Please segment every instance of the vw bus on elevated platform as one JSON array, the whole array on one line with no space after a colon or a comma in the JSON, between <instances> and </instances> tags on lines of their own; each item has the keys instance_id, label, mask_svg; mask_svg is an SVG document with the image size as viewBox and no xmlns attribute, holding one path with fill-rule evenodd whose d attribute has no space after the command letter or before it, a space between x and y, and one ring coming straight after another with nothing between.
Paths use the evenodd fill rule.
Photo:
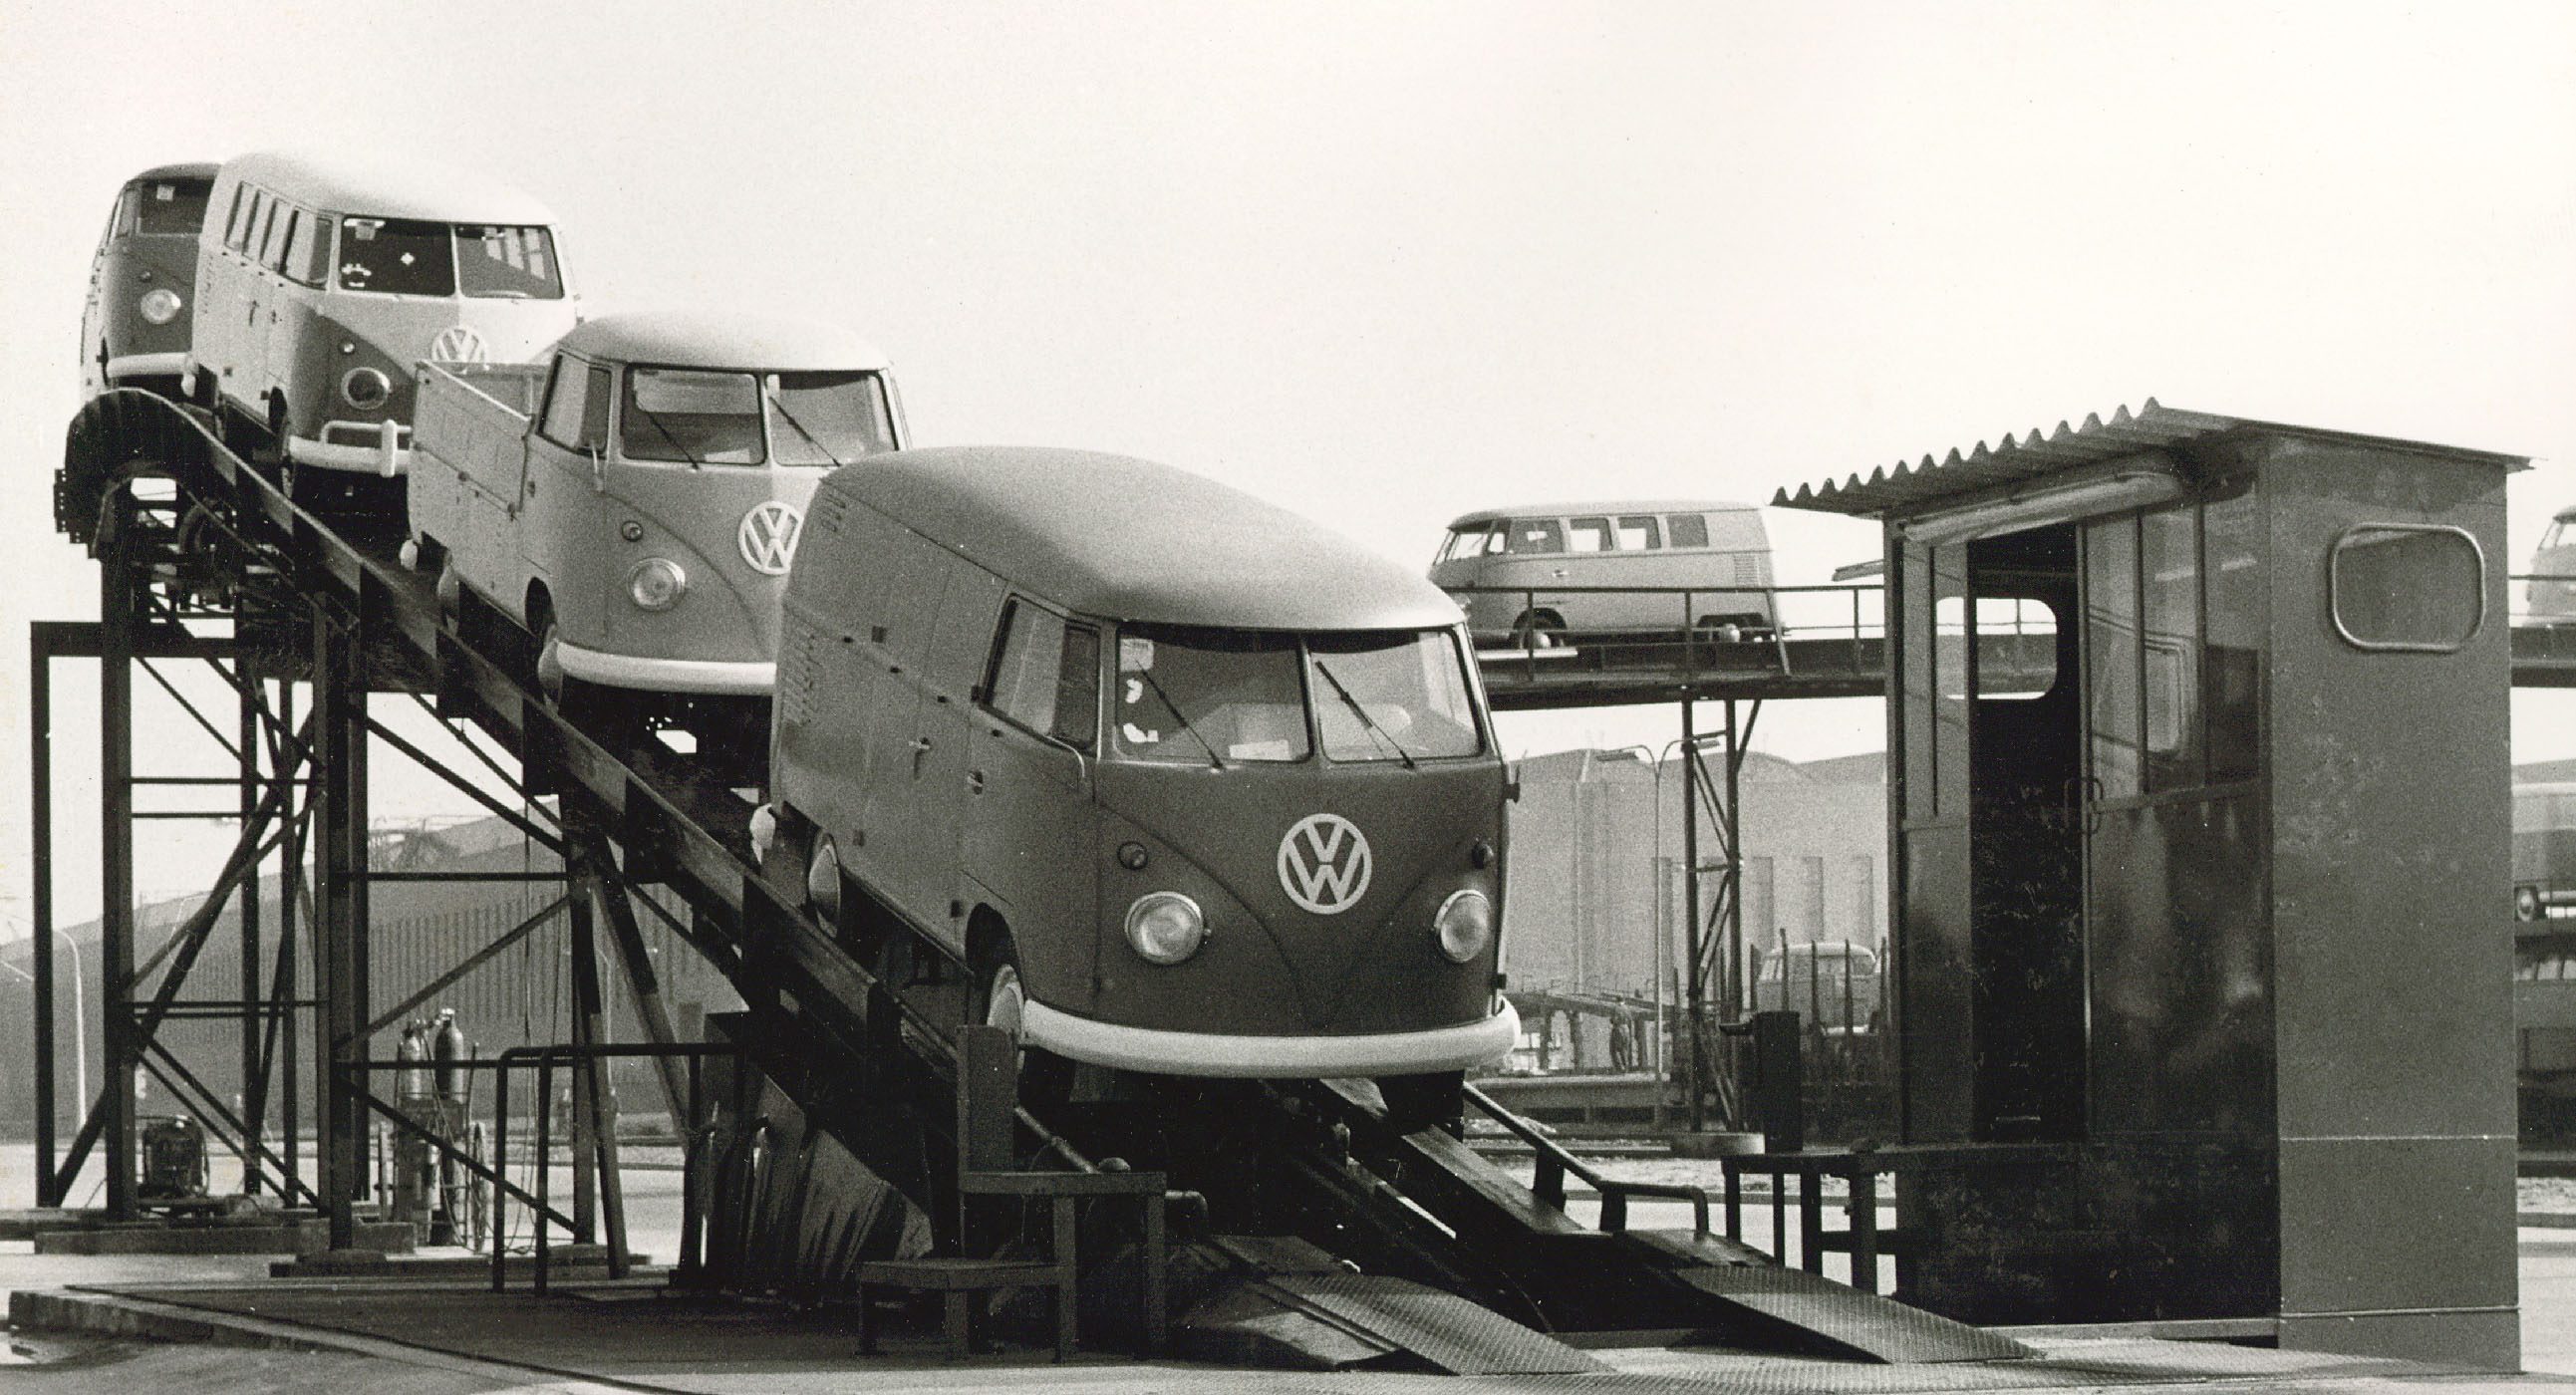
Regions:
<instances>
[{"instance_id":1,"label":"vw bus on elevated platform","mask_svg":"<svg viewBox=\"0 0 2576 1395\"><path fill-rule=\"evenodd\" d=\"M414 364L422 360L477 363L529 361L578 322L576 300L559 261L553 214L527 194L478 176L434 167L262 152L225 162L215 179L198 255L194 332L183 389L244 438L294 465L383 477L401 473L409 460Z\"/></svg>"},{"instance_id":2,"label":"vw bus on elevated platform","mask_svg":"<svg viewBox=\"0 0 2576 1395\"><path fill-rule=\"evenodd\" d=\"M189 302L194 293L199 237L216 164L171 164L144 171L123 185L93 262L81 332L82 382L85 398L116 387L144 387L166 392L176 390L190 338Z\"/></svg>"},{"instance_id":3,"label":"vw bus on elevated platform","mask_svg":"<svg viewBox=\"0 0 2576 1395\"><path fill-rule=\"evenodd\" d=\"M781 878L795 878L848 945L902 983L944 978L966 989L959 1010L1057 1058L1155 1075L1398 1078L1408 1096L1456 1099L1455 1072L1507 1053L1518 1029L1497 979L1505 778L1456 607L1428 583L1306 520L1196 476L1141 460L1069 451L995 447L902 451L836 471L817 494L788 590L771 766L773 801L754 833ZM914 956L906 924L945 951Z\"/></svg>"},{"instance_id":4,"label":"vw bus on elevated platform","mask_svg":"<svg viewBox=\"0 0 2576 1395\"><path fill-rule=\"evenodd\" d=\"M772 689L780 600L811 496L830 468L900 446L900 416L882 352L832 325L729 313L651 312L600 317L565 335L542 365L420 365L415 453L408 480L408 563L438 573L442 598L492 611L524 632L534 675L550 695L587 698L598 712L626 719L719 714L687 725L733 739L756 762L767 734L763 701Z\"/></svg>"},{"instance_id":5,"label":"vw bus on elevated platform","mask_svg":"<svg viewBox=\"0 0 2576 1395\"><path fill-rule=\"evenodd\" d=\"M1456 595L1478 640L1542 649L1580 641L1702 633L1730 640L1770 635L1775 627L1770 548L1759 510L1748 504L1700 500L1643 500L1540 505L1481 510L1454 519L1428 573L1432 582Z\"/></svg>"}]
</instances>

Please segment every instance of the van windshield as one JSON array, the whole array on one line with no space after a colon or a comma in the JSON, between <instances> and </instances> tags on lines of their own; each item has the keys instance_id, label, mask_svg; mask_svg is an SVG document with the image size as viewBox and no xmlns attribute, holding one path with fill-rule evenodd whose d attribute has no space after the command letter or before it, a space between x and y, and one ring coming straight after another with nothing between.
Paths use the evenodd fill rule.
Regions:
<instances>
[{"instance_id":1,"label":"van windshield","mask_svg":"<svg viewBox=\"0 0 2576 1395\"><path fill-rule=\"evenodd\" d=\"M467 297L523 299L559 299L565 294L548 229L536 226L460 225L454 230L460 291Z\"/></svg>"},{"instance_id":2,"label":"van windshield","mask_svg":"<svg viewBox=\"0 0 2576 1395\"><path fill-rule=\"evenodd\" d=\"M1111 754L1125 760L1202 765L1303 761L1319 732L1327 759L1340 763L1414 762L1477 755L1483 745L1456 637L1447 630L1294 634L1128 624L1119 633Z\"/></svg>"},{"instance_id":3,"label":"van windshield","mask_svg":"<svg viewBox=\"0 0 2576 1395\"><path fill-rule=\"evenodd\" d=\"M134 230L143 234L196 234L202 225L210 191L210 181L197 179L147 180L136 185L139 194L138 221Z\"/></svg>"},{"instance_id":4,"label":"van windshield","mask_svg":"<svg viewBox=\"0 0 2576 1395\"><path fill-rule=\"evenodd\" d=\"M1489 521L1451 529L1433 562L1437 565L1454 560L1499 553L1503 550L1499 526Z\"/></svg>"},{"instance_id":5,"label":"van windshield","mask_svg":"<svg viewBox=\"0 0 2576 1395\"><path fill-rule=\"evenodd\" d=\"M638 366L629 368L620 432L621 449L628 459L726 465L757 465L764 462L761 391L752 373Z\"/></svg>"},{"instance_id":6,"label":"van windshield","mask_svg":"<svg viewBox=\"0 0 2576 1395\"><path fill-rule=\"evenodd\" d=\"M344 218L338 250L337 280L342 289L375 293L445 297L455 294L455 273L450 230L446 224L414 220L353 216Z\"/></svg>"},{"instance_id":7,"label":"van windshield","mask_svg":"<svg viewBox=\"0 0 2576 1395\"><path fill-rule=\"evenodd\" d=\"M1303 760L1310 751L1298 671L1298 646L1294 635L1133 624L1120 630L1112 747L1117 756L1136 761L1212 765Z\"/></svg>"},{"instance_id":8,"label":"van windshield","mask_svg":"<svg viewBox=\"0 0 2576 1395\"><path fill-rule=\"evenodd\" d=\"M893 447L893 433L887 395L880 375L870 372L795 372L768 374L762 388L772 417L771 432L777 463L784 466L834 466Z\"/></svg>"}]
</instances>

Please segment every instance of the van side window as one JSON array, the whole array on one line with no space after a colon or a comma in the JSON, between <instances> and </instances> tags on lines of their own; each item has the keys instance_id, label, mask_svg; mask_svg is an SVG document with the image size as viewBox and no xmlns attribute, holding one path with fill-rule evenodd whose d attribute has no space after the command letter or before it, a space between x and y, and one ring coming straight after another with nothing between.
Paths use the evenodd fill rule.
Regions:
<instances>
[{"instance_id":1,"label":"van side window","mask_svg":"<svg viewBox=\"0 0 2576 1395\"><path fill-rule=\"evenodd\" d=\"M569 357L559 355L549 400L542 420L541 433L552 442L575 451L590 451L604 446L606 409L605 370L591 368Z\"/></svg>"},{"instance_id":2,"label":"van side window","mask_svg":"<svg viewBox=\"0 0 2576 1395\"><path fill-rule=\"evenodd\" d=\"M265 246L269 228L279 209L279 201L264 190L257 194L250 229L243 246L244 256L257 263Z\"/></svg>"},{"instance_id":3,"label":"van side window","mask_svg":"<svg viewBox=\"0 0 2576 1395\"><path fill-rule=\"evenodd\" d=\"M285 255L283 271L288 278L304 285L318 287L323 283L328 262L329 225L327 219L307 213L299 213Z\"/></svg>"},{"instance_id":4,"label":"van side window","mask_svg":"<svg viewBox=\"0 0 2576 1395\"><path fill-rule=\"evenodd\" d=\"M1659 549L1661 545L1657 520L1652 516L1623 516L1618 519L1618 547L1624 551L1651 550Z\"/></svg>"},{"instance_id":5,"label":"van side window","mask_svg":"<svg viewBox=\"0 0 2576 1395\"><path fill-rule=\"evenodd\" d=\"M281 204L270 226L260 259L263 266L272 271L283 273L286 264L288 248L292 243L296 227L308 217L302 210Z\"/></svg>"},{"instance_id":6,"label":"van side window","mask_svg":"<svg viewBox=\"0 0 2576 1395\"><path fill-rule=\"evenodd\" d=\"M1603 517L1579 517L1571 520L1568 535L1569 551L1577 553L1591 553L1613 550L1614 545L1610 521Z\"/></svg>"},{"instance_id":7,"label":"van side window","mask_svg":"<svg viewBox=\"0 0 2576 1395\"><path fill-rule=\"evenodd\" d=\"M1705 548L1710 544L1705 516L1698 514L1675 514L1668 516L1670 546L1674 548Z\"/></svg>"},{"instance_id":8,"label":"van side window","mask_svg":"<svg viewBox=\"0 0 2576 1395\"><path fill-rule=\"evenodd\" d=\"M235 197L228 217L226 240L227 248L237 251L243 247L257 203L255 189L245 184L237 184L235 190Z\"/></svg>"},{"instance_id":9,"label":"van side window","mask_svg":"<svg viewBox=\"0 0 2576 1395\"><path fill-rule=\"evenodd\" d=\"M1006 607L988 688L990 708L1017 725L1088 753L1094 747L1098 721L1098 675L1099 643L1096 629L1070 625L1053 613L1015 598Z\"/></svg>"},{"instance_id":10,"label":"van side window","mask_svg":"<svg viewBox=\"0 0 2576 1395\"><path fill-rule=\"evenodd\" d=\"M1511 521L1507 551L1512 554L1552 554L1565 552L1563 526L1556 519L1516 519Z\"/></svg>"},{"instance_id":11,"label":"van side window","mask_svg":"<svg viewBox=\"0 0 2576 1395\"><path fill-rule=\"evenodd\" d=\"M136 229L140 212L141 195L140 186L129 186L121 192L112 214L111 226L108 236L112 238L132 234Z\"/></svg>"}]
</instances>

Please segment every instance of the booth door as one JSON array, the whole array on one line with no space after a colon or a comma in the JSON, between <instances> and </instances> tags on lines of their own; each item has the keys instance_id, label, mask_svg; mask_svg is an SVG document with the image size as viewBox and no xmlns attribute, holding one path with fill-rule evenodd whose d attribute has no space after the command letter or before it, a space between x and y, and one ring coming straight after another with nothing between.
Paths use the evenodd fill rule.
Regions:
<instances>
[{"instance_id":1,"label":"booth door","mask_svg":"<svg viewBox=\"0 0 2576 1395\"><path fill-rule=\"evenodd\" d=\"M2086 524L2083 529L2083 620L2085 696L2084 866L2089 1029L2087 1107L2091 1135L2261 1134L2270 1128L2268 874L2261 780L2260 690L2267 616L2254 495L2222 491L2213 498Z\"/></svg>"}]
</instances>

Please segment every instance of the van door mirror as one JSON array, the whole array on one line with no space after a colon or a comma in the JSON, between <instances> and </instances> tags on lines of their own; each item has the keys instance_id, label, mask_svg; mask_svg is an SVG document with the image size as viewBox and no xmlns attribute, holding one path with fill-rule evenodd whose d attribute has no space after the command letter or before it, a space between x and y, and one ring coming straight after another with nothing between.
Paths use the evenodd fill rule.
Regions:
<instances>
[{"instance_id":1,"label":"van door mirror","mask_svg":"<svg viewBox=\"0 0 2576 1395\"><path fill-rule=\"evenodd\" d=\"M1506 802L1518 803L1522 792L1521 767L1519 762L1509 762L1505 766L1506 775L1503 791L1503 796Z\"/></svg>"},{"instance_id":2,"label":"van door mirror","mask_svg":"<svg viewBox=\"0 0 2576 1395\"><path fill-rule=\"evenodd\" d=\"M587 448L595 493L605 493L604 472L604 456L600 446L593 444Z\"/></svg>"}]
</instances>

